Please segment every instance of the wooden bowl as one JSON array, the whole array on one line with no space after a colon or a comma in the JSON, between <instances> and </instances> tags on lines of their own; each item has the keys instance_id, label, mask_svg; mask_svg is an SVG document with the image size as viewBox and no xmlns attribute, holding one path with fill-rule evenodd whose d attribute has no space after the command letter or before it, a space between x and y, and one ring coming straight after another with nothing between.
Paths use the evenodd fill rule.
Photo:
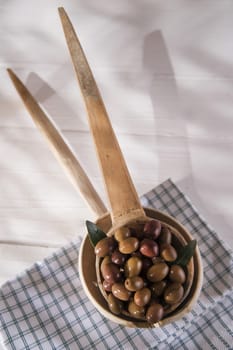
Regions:
<instances>
[{"instance_id":1,"label":"wooden bowl","mask_svg":"<svg viewBox=\"0 0 233 350\"><path fill-rule=\"evenodd\" d=\"M86 235L81 246L79 256L79 266L80 278L85 292L92 303L103 316L116 323L128 327L141 328L160 327L180 319L192 309L198 298L202 286L203 276L203 271L200 253L198 247L196 249L194 255L189 264L188 273L188 278L190 282L185 288L185 294L183 300L178 307L174 306L175 310L171 309L167 312L162 320L157 323L152 325L145 321L133 319L132 317L125 315L114 315L109 309L106 299L105 291L103 291L98 268L98 258L97 261L97 270L96 267L96 256L93 247L90 242L88 235ZM150 208L144 208L145 212L148 217L156 219L170 226L181 235L181 246L193 239L191 235L184 226L172 217L160 211ZM97 224L103 231L108 232L111 228L111 219L108 213L97 220Z\"/></svg>"}]
</instances>

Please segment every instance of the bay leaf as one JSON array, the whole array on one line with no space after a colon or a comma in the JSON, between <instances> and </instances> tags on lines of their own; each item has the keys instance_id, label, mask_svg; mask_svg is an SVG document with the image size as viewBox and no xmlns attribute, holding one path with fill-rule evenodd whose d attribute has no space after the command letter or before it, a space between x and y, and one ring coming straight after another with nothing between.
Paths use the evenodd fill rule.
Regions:
<instances>
[{"instance_id":1,"label":"bay leaf","mask_svg":"<svg viewBox=\"0 0 233 350\"><path fill-rule=\"evenodd\" d=\"M179 251L178 258L172 263L174 264L183 266L187 266L188 263L194 254L197 242L196 240L191 240L188 244L181 248L180 253Z\"/></svg>"},{"instance_id":2,"label":"bay leaf","mask_svg":"<svg viewBox=\"0 0 233 350\"><path fill-rule=\"evenodd\" d=\"M88 233L89 238L94 248L98 242L102 239L106 237L106 235L96 224L92 222L87 220L86 223L86 225Z\"/></svg>"}]
</instances>

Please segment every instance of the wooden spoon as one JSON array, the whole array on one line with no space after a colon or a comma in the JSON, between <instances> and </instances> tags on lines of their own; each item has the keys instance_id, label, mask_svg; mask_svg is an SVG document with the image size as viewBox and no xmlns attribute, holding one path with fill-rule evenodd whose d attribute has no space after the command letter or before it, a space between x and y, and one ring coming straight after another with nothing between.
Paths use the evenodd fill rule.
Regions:
<instances>
[{"instance_id":1,"label":"wooden spoon","mask_svg":"<svg viewBox=\"0 0 233 350\"><path fill-rule=\"evenodd\" d=\"M91 209L97 216L100 216L107 212L107 210L104 204L78 161L76 156L55 125L42 109L27 88L11 69L7 69L9 75L16 89L33 120L45 138L51 150L65 171L68 177L75 188L83 197Z\"/></svg>"},{"instance_id":2,"label":"wooden spoon","mask_svg":"<svg viewBox=\"0 0 233 350\"><path fill-rule=\"evenodd\" d=\"M138 196L132 181L115 135L94 78L74 29L64 9L59 7L59 12L64 32L75 70L86 107L90 126L95 143L100 166L102 171L109 200L111 209L110 213L111 217L111 223L104 217L100 218L97 222L108 231L109 235L114 233L115 230L129 224L137 221L144 222L151 219L146 214L140 203ZM85 289L88 295L97 307L105 315L109 317L110 312L106 311L106 304L103 308L103 302L100 295L93 290L93 278L91 281L90 271L93 271L93 260L86 262L85 257L90 255L90 245L89 248L85 239L81 249L81 271L80 275ZM194 267L192 259L188 267L188 291L191 287L194 273ZM179 232L173 229L173 234L182 246L192 238L188 233L182 242L181 241ZM127 325L135 326L138 323L131 320L122 320L120 317L110 316L110 319L117 320L118 323L127 322ZM99 261L97 258L97 278L99 275ZM142 322L143 325L148 327L147 322ZM103 286L99 278L99 287ZM171 307L170 312L175 307ZM186 242L185 238L188 238Z\"/></svg>"}]
</instances>

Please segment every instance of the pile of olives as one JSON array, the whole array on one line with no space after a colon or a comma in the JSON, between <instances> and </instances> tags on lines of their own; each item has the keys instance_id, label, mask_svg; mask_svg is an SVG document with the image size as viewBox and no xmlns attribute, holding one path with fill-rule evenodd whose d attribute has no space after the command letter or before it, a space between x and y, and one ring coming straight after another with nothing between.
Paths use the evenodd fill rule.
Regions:
<instances>
[{"instance_id":1,"label":"pile of olives","mask_svg":"<svg viewBox=\"0 0 233 350\"><path fill-rule=\"evenodd\" d=\"M184 284L186 280L186 272L183 267L175 263L178 254L173 244L173 235L171 229L157 220L151 220L136 226L123 227L115 231L113 236L101 239L95 246L95 253L100 259L100 270L103 289L107 299L110 311L115 314L124 314L137 319L146 320L150 323L155 323L160 321L172 306L179 305L184 295Z\"/></svg>"}]
</instances>

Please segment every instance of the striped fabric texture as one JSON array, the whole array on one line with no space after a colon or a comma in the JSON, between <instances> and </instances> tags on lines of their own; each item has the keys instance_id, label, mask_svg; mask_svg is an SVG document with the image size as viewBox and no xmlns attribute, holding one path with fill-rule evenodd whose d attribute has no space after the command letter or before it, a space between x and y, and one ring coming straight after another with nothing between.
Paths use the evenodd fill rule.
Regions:
<instances>
[{"instance_id":1,"label":"striped fabric texture","mask_svg":"<svg viewBox=\"0 0 233 350\"><path fill-rule=\"evenodd\" d=\"M125 328L105 319L95 308L87 298L80 283L78 267L78 256L80 240L71 243L43 261L35 264L29 269L13 280L6 283L0 288L0 332L1 340L6 349L23 350L29 350L38 349L42 350L109 349L113 350L122 349L188 349L215 350L233 349L233 255L229 248L223 243L200 215L183 193L170 179L140 198L143 205L164 211L178 219L193 235L197 239L204 265L204 283L200 297L194 309L181 320L162 328L146 329L137 329Z\"/></svg>"}]
</instances>

